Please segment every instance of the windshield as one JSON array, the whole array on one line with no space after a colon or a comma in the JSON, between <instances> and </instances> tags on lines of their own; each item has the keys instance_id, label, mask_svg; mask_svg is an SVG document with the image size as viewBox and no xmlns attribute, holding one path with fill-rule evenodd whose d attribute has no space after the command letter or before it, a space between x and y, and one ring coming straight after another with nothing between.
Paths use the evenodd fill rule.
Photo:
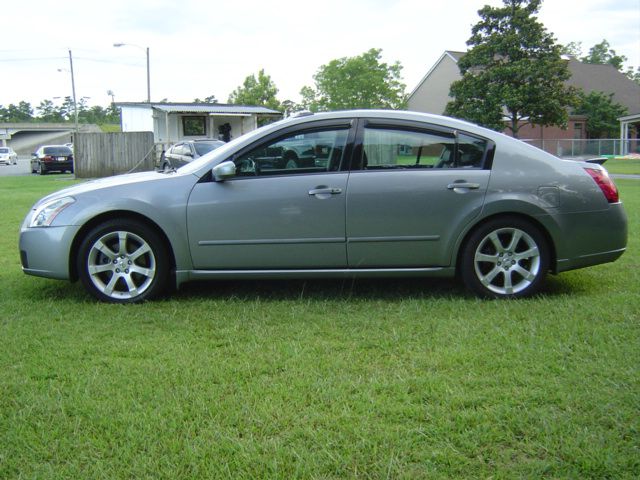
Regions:
<instances>
[{"instance_id":1,"label":"windshield","mask_svg":"<svg viewBox=\"0 0 640 480\"><path fill-rule=\"evenodd\" d=\"M7 148L0 148L0 153L9 153L9 149Z\"/></svg>"},{"instance_id":2,"label":"windshield","mask_svg":"<svg viewBox=\"0 0 640 480\"><path fill-rule=\"evenodd\" d=\"M201 156L215 149L224 145L225 143L221 141L216 141L214 142L195 142L193 144L198 155Z\"/></svg>"}]
</instances>

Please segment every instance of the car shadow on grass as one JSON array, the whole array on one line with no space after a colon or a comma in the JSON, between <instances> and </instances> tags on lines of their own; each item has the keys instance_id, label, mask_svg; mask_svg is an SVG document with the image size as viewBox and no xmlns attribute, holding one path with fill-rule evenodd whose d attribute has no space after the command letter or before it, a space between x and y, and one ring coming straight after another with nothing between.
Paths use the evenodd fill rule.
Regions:
<instances>
[{"instance_id":1,"label":"car shadow on grass","mask_svg":"<svg viewBox=\"0 0 640 480\"><path fill-rule=\"evenodd\" d=\"M247 280L192 282L183 285L177 292L172 292L171 299L186 299L195 297L224 298L232 297L251 300L255 299L266 300L287 300L310 299L320 300L351 299L384 299L393 300L397 299L462 296L467 295L463 287L452 280L446 279L385 279L324 279L288 280Z\"/></svg>"},{"instance_id":2,"label":"car shadow on grass","mask_svg":"<svg viewBox=\"0 0 640 480\"><path fill-rule=\"evenodd\" d=\"M321 301L334 300L359 300L370 301L377 300L400 301L413 299L430 300L451 300L476 299L475 295L467 290L461 282L455 279L437 278L381 278L379 279L317 279L295 280L218 280L190 282L182 285L179 290L171 292L157 301L177 301L235 299L250 301L284 301L307 300ZM53 302L60 300L76 304L96 302L77 282L61 290L59 281L38 279L29 289L15 287L14 298L26 295L25 301L29 299L36 302ZM551 298L569 295L590 295L597 286L584 279L569 275L555 276L549 275L538 295Z\"/></svg>"}]
</instances>

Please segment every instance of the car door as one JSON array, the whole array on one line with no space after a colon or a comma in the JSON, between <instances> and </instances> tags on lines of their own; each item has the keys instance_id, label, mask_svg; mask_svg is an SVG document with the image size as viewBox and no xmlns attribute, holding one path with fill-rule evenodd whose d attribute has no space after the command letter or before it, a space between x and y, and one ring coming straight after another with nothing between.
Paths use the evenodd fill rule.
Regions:
<instances>
[{"instance_id":1,"label":"car door","mask_svg":"<svg viewBox=\"0 0 640 480\"><path fill-rule=\"evenodd\" d=\"M345 202L348 173L344 166L350 155L354 133L351 127L351 119L337 122L320 122L316 125L289 128L240 151L229 159L236 164L236 176L223 182L205 180L195 186L189 199L187 216L189 239L195 269L289 269L346 268ZM302 167L288 167L281 159L287 150L282 146L294 141L307 144L312 151L321 144L325 154L329 144L331 153L330 161Z\"/></svg>"},{"instance_id":2,"label":"car door","mask_svg":"<svg viewBox=\"0 0 640 480\"><path fill-rule=\"evenodd\" d=\"M348 263L351 268L373 268L446 266L450 264L453 245L464 226L481 212L490 174L489 166L492 144L485 139L437 127L431 128L422 124L396 122L389 124L371 121L360 122L354 165L350 177L347 198L347 215Z\"/></svg>"}]
</instances>

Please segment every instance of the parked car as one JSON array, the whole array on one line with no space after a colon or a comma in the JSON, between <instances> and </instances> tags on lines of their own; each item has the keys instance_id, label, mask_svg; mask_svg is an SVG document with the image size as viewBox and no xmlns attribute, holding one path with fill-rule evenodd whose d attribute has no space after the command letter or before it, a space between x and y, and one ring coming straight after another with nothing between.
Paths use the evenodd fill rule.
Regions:
<instances>
[{"instance_id":1,"label":"parked car","mask_svg":"<svg viewBox=\"0 0 640 480\"><path fill-rule=\"evenodd\" d=\"M17 154L12 148L8 147L0 147L0 164L9 165L14 164L12 165L17 165Z\"/></svg>"},{"instance_id":2,"label":"parked car","mask_svg":"<svg viewBox=\"0 0 640 480\"><path fill-rule=\"evenodd\" d=\"M168 170L178 168L185 165L190 162L221 146L225 145L225 142L218 140L205 139L203 140L190 140L173 144L168 150L162 154L160 165L162 170Z\"/></svg>"},{"instance_id":3,"label":"parked car","mask_svg":"<svg viewBox=\"0 0 640 480\"><path fill-rule=\"evenodd\" d=\"M61 172L68 171L73 174L74 169L73 156L73 152L68 146L62 145L48 145L46 146L41 146L37 151L32 154L31 161L31 172L43 175L52 171L59 171Z\"/></svg>"},{"instance_id":4,"label":"parked car","mask_svg":"<svg viewBox=\"0 0 640 480\"><path fill-rule=\"evenodd\" d=\"M137 173L82 183L44 197L33 206L22 224L19 243L23 271L30 275L79 281L98 300L126 303L149 299L190 280L408 276L460 277L468 289L483 297L508 298L529 296L539 291L546 275L613 261L625 252L627 237L627 218L616 187L602 165L563 160L515 139L475 125L445 117L407 112L375 111L350 111L310 115L276 122L238 138L175 171ZM275 162L260 163L266 151L294 141L322 154L321 161L291 169Z\"/></svg>"}]
</instances>

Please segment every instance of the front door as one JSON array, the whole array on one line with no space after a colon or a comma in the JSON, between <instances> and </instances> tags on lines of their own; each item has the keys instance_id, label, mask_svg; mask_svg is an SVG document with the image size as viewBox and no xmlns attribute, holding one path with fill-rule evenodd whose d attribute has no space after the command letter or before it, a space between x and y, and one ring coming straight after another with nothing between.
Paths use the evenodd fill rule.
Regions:
<instances>
[{"instance_id":1,"label":"front door","mask_svg":"<svg viewBox=\"0 0 640 480\"><path fill-rule=\"evenodd\" d=\"M338 128L325 128L291 132L240 152L233 160L236 165L236 177L222 182L202 182L196 185L189 199L187 216L190 247L195 268L208 270L231 269L282 269L345 268L347 264L346 253L345 207L348 172L341 170L349 131L349 126Z\"/></svg>"}]
</instances>

